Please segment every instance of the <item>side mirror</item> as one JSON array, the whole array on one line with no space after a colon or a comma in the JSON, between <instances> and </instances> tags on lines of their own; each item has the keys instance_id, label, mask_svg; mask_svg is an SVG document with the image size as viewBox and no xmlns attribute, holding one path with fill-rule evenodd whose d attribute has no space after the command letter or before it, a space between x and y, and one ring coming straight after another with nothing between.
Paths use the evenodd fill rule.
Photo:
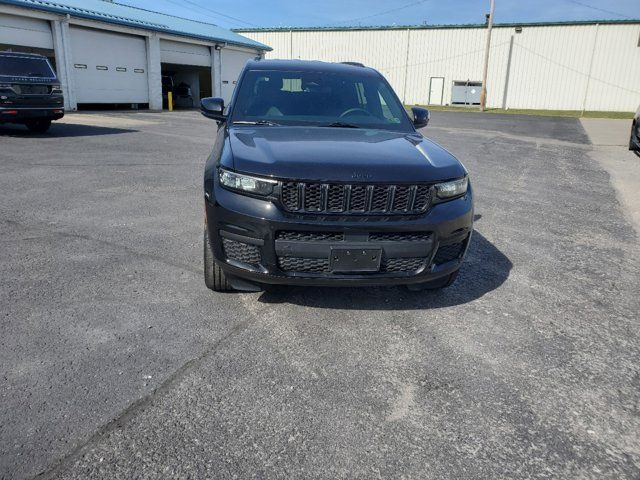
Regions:
<instances>
[{"instance_id":1,"label":"side mirror","mask_svg":"<svg viewBox=\"0 0 640 480\"><path fill-rule=\"evenodd\" d=\"M223 113L224 109L224 100L221 98L207 97L201 99L201 113L206 117L218 121L224 121L226 118Z\"/></svg>"},{"instance_id":2,"label":"side mirror","mask_svg":"<svg viewBox=\"0 0 640 480\"><path fill-rule=\"evenodd\" d=\"M419 107L412 107L413 119L413 124L415 128L422 128L428 125L430 118L430 113L427 109Z\"/></svg>"}]
</instances>

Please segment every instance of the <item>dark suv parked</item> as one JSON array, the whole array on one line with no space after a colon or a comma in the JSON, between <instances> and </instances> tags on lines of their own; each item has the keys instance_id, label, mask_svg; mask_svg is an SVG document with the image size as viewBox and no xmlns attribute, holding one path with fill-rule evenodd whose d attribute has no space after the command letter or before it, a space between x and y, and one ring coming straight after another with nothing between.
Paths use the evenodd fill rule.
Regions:
<instances>
[{"instance_id":1,"label":"dark suv parked","mask_svg":"<svg viewBox=\"0 0 640 480\"><path fill-rule=\"evenodd\" d=\"M629 149L635 151L640 151L640 108L639 106L632 122L631 134L630 135Z\"/></svg>"},{"instance_id":2,"label":"dark suv parked","mask_svg":"<svg viewBox=\"0 0 640 480\"><path fill-rule=\"evenodd\" d=\"M373 69L357 65L299 61L261 60L249 62L243 71L226 116L221 98L202 99L202 114L218 121L217 141L205 168L204 185L205 206L204 267L206 285L213 290L258 289L261 284L288 284L333 286L412 285L417 287L438 288L450 285L455 279L471 237L473 221L472 190L464 166L448 151L422 136L416 129L428 125L429 111L413 107L413 122L383 76Z\"/></svg>"},{"instance_id":3,"label":"dark suv parked","mask_svg":"<svg viewBox=\"0 0 640 480\"><path fill-rule=\"evenodd\" d=\"M22 53L0 52L0 123L14 123L26 125L29 130L41 133L46 132L50 126L52 121L64 117L64 104L62 91L58 80L47 58L41 55Z\"/></svg>"}]
</instances>

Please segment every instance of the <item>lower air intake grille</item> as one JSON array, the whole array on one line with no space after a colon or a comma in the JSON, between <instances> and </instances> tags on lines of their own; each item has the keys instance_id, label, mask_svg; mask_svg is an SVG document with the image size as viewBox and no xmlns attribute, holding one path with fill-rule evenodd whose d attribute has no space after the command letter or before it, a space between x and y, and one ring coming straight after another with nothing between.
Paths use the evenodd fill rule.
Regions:
<instances>
[{"instance_id":1,"label":"lower air intake grille","mask_svg":"<svg viewBox=\"0 0 640 480\"><path fill-rule=\"evenodd\" d=\"M462 255L464 248L464 241L459 243L452 244L446 245L441 245L438 249L433 262L438 265L454 260L458 258Z\"/></svg>"},{"instance_id":2,"label":"lower air intake grille","mask_svg":"<svg viewBox=\"0 0 640 480\"><path fill-rule=\"evenodd\" d=\"M288 272L315 273L326 273L330 271L329 260L325 258L312 258L290 257L278 257L278 264L281 270Z\"/></svg>"},{"instance_id":3,"label":"lower air intake grille","mask_svg":"<svg viewBox=\"0 0 640 480\"><path fill-rule=\"evenodd\" d=\"M259 247L226 238L222 238L222 242L224 253L228 260L233 260L255 266L259 266L261 258Z\"/></svg>"},{"instance_id":4,"label":"lower air intake grille","mask_svg":"<svg viewBox=\"0 0 640 480\"><path fill-rule=\"evenodd\" d=\"M409 258L390 258L382 260L381 271L384 272L407 273L413 273L422 268L426 263L428 259L425 257L411 257Z\"/></svg>"},{"instance_id":5,"label":"lower air intake grille","mask_svg":"<svg viewBox=\"0 0 640 480\"><path fill-rule=\"evenodd\" d=\"M278 257L278 264L280 269L286 272L301 273L330 273L330 267L329 260L324 258L281 257ZM380 273L415 273L426 265L428 258L424 257L415 257L411 258L383 258L380 270Z\"/></svg>"},{"instance_id":6,"label":"lower air intake grille","mask_svg":"<svg viewBox=\"0 0 640 480\"><path fill-rule=\"evenodd\" d=\"M409 242L422 242L430 240L431 234L429 233L409 233L400 232L396 233L369 233L369 241L383 241L396 242L400 241Z\"/></svg>"},{"instance_id":7,"label":"lower air intake grille","mask_svg":"<svg viewBox=\"0 0 640 480\"><path fill-rule=\"evenodd\" d=\"M278 231L276 235L276 240L296 241L317 242L331 241L332 242L341 242L345 240L345 234L341 232L323 232L301 231ZM373 242L425 242L430 240L431 233L427 232L394 232L390 233L382 232L372 232L368 234L368 241Z\"/></svg>"},{"instance_id":8,"label":"lower air intake grille","mask_svg":"<svg viewBox=\"0 0 640 480\"><path fill-rule=\"evenodd\" d=\"M301 241L343 241L344 237L344 234L339 232L317 232L279 231L276 236L276 240Z\"/></svg>"}]
</instances>

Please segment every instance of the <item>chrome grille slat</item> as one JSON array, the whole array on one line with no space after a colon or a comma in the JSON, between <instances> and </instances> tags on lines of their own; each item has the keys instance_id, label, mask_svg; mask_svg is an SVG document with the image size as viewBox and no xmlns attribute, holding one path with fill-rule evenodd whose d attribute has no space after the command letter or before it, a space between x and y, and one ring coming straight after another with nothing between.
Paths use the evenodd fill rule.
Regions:
<instances>
[{"instance_id":1,"label":"chrome grille slat","mask_svg":"<svg viewBox=\"0 0 640 480\"><path fill-rule=\"evenodd\" d=\"M427 212L432 205L433 195L432 187L428 185L395 185L341 184L305 182L283 182L281 186L280 201L286 211L305 213L363 214L368 215L395 214L418 214Z\"/></svg>"}]
</instances>

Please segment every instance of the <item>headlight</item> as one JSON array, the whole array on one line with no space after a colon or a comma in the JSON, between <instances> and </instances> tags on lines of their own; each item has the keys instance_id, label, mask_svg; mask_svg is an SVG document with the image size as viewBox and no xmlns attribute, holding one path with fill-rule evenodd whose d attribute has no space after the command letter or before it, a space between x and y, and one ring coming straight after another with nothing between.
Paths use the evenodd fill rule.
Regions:
<instances>
[{"instance_id":1,"label":"headlight","mask_svg":"<svg viewBox=\"0 0 640 480\"><path fill-rule=\"evenodd\" d=\"M266 196L272 194L277 181L255 177L226 170L222 169L219 169L219 179L221 184L225 187L230 189L257 195Z\"/></svg>"},{"instance_id":2,"label":"headlight","mask_svg":"<svg viewBox=\"0 0 640 480\"><path fill-rule=\"evenodd\" d=\"M435 186L436 190L436 194L439 199L448 199L459 196L463 195L467 192L468 184L468 177L465 176L464 178L448 182L437 184Z\"/></svg>"}]
</instances>

